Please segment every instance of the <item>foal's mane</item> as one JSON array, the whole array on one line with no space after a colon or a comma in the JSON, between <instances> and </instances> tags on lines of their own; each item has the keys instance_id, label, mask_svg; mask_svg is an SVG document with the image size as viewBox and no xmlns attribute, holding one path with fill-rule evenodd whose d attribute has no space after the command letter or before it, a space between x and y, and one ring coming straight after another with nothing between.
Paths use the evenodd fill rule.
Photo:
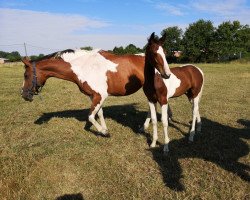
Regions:
<instances>
[{"instance_id":1,"label":"foal's mane","mask_svg":"<svg viewBox=\"0 0 250 200\"><path fill-rule=\"evenodd\" d=\"M41 61L47 59L53 58L56 59L61 57L63 55L61 54L68 53L73 53L76 51L72 49L65 49L67 50L58 51L44 56L36 59L32 59L31 62L32 62L36 61L34 62Z\"/></svg>"}]
</instances>

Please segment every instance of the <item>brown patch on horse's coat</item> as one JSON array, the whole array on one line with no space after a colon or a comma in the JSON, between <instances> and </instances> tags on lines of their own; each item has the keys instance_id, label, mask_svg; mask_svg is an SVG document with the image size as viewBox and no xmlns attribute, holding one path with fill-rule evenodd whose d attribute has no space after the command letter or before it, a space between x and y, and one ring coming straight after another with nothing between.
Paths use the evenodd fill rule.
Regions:
<instances>
[{"instance_id":1,"label":"brown patch on horse's coat","mask_svg":"<svg viewBox=\"0 0 250 200\"><path fill-rule=\"evenodd\" d=\"M159 102L161 106L165 104L167 104L168 100L167 99L167 89L160 74L158 73L156 73L154 79L154 86L156 90L156 94L158 101Z\"/></svg>"},{"instance_id":2,"label":"brown patch on horse's coat","mask_svg":"<svg viewBox=\"0 0 250 200\"><path fill-rule=\"evenodd\" d=\"M117 72L112 72L108 71L107 73L108 81L107 79L108 85L108 94L110 94L114 96L123 96L132 94L139 90L142 86L144 82L144 71L145 57L141 56L133 55L115 55L108 52L102 51L99 53L106 58L114 63L118 64L117 68Z\"/></svg>"},{"instance_id":3,"label":"brown patch on horse's coat","mask_svg":"<svg viewBox=\"0 0 250 200\"><path fill-rule=\"evenodd\" d=\"M203 84L203 77L199 69L193 65L184 65L186 66L171 68L171 72L179 79L181 80L181 84L180 87L177 88L175 93L172 97L176 97L180 96L185 93L189 99L189 100L195 98L199 93Z\"/></svg>"}]
</instances>

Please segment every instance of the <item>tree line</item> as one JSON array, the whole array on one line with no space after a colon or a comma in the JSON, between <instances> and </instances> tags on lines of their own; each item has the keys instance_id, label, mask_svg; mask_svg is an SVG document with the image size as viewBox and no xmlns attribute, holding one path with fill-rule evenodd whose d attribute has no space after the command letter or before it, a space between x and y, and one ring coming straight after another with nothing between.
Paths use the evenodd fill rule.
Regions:
<instances>
[{"instance_id":1,"label":"tree line","mask_svg":"<svg viewBox=\"0 0 250 200\"><path fill-rule=\"evenodd\" d=\"M167 34L167 38L164 44L164 47L167 53L167 59L170 63L173 62L193 62L191 63L200 62L217 62L231 60L241 58L242 56L250 58L250 30L249 25L243 25L238 21L229 21L223 22L215 28L210 20L201 19L193 23L189 24L185 31L177 26L167 27L161 31L161 36L165 33ZM125 47L115 47L109 51L119 55L126 54L133 54L145 52L145 45L142 49L132 44L130 44ZM21 58L20 54L16 51L9 53L0 51L0 57L9 59L9 61L19 61ZM31 56L32 59L38 58L43 56L43 54ZM93 48L89 46L80 48L87 50L92 50ZM180 52L179 57L174 56L174 52Z\"/></svg>"},{"instance_id":2,"label":"tree line","mask_svg":"<svg viewBox=\"0 0 250 200\"><path fill-rule=\"evenodd\" d=\"M183 62L193 62L191 63L200 62L215 62L226 61L240 58L244 55L250 59L250 30L249 25L243 25L238 21L234 21L232 22L228 21L221 23L218 27L214 27L212 22L201 19L191 24L186 28L185 33L180 27L176 26L169 27L160 31L162 36L165 32L167 36L164 47L167 53L167 60L170 62L176 62L174 63ZM117 54L136 53L145 52L145 46L141 49L137 47L131 44L124 48L122 47L114 47L113 52ZM178 52L180 56L176 57L176 52Z\"/></svg>"}]
</instances>

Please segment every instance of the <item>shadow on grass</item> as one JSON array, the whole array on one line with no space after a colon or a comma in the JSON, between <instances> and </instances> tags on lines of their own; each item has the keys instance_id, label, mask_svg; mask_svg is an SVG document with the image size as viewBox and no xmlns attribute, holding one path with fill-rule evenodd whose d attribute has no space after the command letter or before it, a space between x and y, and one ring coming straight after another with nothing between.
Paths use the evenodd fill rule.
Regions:
<instances>
[{"instance_id":1,"label":"shadow on grass","mask_svg":"<svg viewBox=\"0 0 250 200\"><path fill-rule=\"evenodd\" d=\"M241 139L250 139L250 120L240 119L237 122L244 126L243 130L224 125L206 118L202 118L202 134L197 134L195 137L195 142L191 144L188 144L188 134L183 132L178 126L180 124L185 126L189 126L187 124L183 124L177 121L170 122L170 125L182 133L184 137L178 140L172 140L170 143L170 152L168 156L163 156L162 151L162 145L159 147L148 149L152 154L153 159L158 163L162 174L165 185L170 188L177 191L182 191L186 189L180 180L183 178L182 169L178 161L179 159L186 158L197 158L214 163L225 170L238 175L243 180L250 183L250 178L249 174L250 168L248 165L239 162L238 159L249 154L249 149L248 144ZM132 129L134 132L138 134L139 125L142 125L148 112L140 111L136 108L136 104L129 104L127 105L119 105L104 107L103 109L105 118L110 118L123 125ZM47 122L53 117L66 118L75 118L80 121L87 121L88 110L67 110L57 112L45 113L38 119L34 122L37 124L41 124ZM148 132L143 134L147 140L149 145L151 141L151 136Z\"/></svg>"},{"instance_id":2,"label":"shadow on grass","mask_svg":"<svg viewBox=\"0 0 250 200\"><path fill-rule=\"evenodd\" d=\"M56 198L55 200L84 200L83 195L80 193L76 194L66 194L62 196Z\"/></svg>"}]
</instances>

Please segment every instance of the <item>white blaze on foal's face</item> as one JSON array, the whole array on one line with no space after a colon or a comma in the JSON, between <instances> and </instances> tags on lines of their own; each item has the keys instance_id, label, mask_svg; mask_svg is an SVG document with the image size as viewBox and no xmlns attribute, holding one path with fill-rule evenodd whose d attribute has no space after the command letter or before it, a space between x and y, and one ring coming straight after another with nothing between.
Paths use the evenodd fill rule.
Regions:
<instances>
[{"instance_id":1,"label":"white blaze on foal's face","mask_svg":"<svg viewBox=\"0 0 250 200\"><path fill-rule=\"evenodd\" d=\"M164 69L165 73L169 76L171 73L169 66L167 62L165 53L164 52L162 47L160 45L157 51L158 54L162 57L164 64Z\"/></svg>"}]
</instances>

